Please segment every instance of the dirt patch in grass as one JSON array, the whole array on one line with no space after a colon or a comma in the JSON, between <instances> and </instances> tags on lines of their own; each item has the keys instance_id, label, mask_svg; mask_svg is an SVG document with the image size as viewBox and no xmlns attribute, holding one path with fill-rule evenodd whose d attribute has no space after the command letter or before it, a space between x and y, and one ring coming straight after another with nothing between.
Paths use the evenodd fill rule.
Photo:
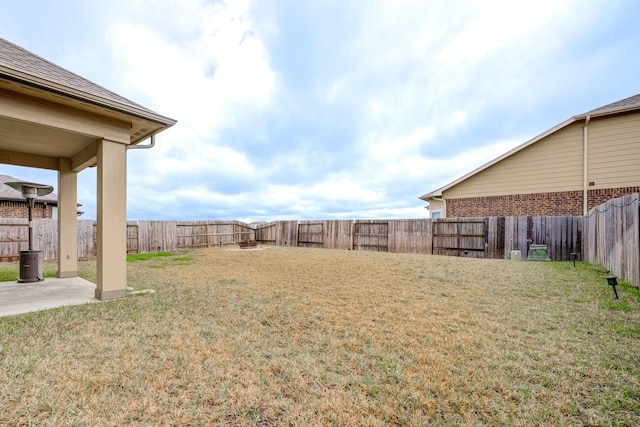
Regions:
<instances>
[{"instance_id":1,"label":"dirt patch in grass","mask_svg":"<svg viewBox=\"0 0 640 427\"><path fill-rule=\"evenodd\" d=\"M129 263L129 286L155 289L158 293L105 303L66 308L0 319L0 424L37 425L373 425L636 425L640 423L639 296L628 286L620 292L625 310L611 306L613 295L597 268L583 264L518 262L362 252L272 247L267 250L232 250L217 248L190 252L187 260L152 259ZM82 265L83 274L91 279L92 263Z\"/></svg>"}]
</instances>

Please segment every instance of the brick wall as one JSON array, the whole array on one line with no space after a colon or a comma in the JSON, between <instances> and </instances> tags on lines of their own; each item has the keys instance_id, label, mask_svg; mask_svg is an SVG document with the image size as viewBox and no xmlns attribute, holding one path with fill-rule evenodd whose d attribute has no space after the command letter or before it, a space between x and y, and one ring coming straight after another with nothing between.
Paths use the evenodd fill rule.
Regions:
<instances>
[{"instance_id":1,"label":"brick wall","mask_svg":"<svg viewBox=\"0 0 640 427\"><path fill-rule=\"evenodd\" d=\"M608 189L592 190L588 191L588 209L592 208L606 202L611 199L635 193L640 193L640 185L635 187L626 187L622 188Z\"/></svg>"},{"instance_id":2,"label":"brick wall","mask_svg":"<svg viewBox=\"0 0 640 427\"><path fill-rule=\"evenodd\" d=\"M28 207L27 202L17 201L0 201L0 218L28 218ZM33 218L52 218L52 204L40 203L36 202L32 214Z\"/></svg>"},{"instance_id":3,"label":"brick wall","mask_svg":"<svg viewBox=\"0 0 640 427\"><path fill-rule=\"evenodd\" d=\"M446 210L446 216L450 218L461 217L506 216L571 216L583 214L583 191L568 191L566 192L555 192L511 195L479 197L455 199L447 199ZM640 192L640 187L626 187L610 189L588 190L588 210L613 198L633 193Z\"/></svg>"}]
</instances>

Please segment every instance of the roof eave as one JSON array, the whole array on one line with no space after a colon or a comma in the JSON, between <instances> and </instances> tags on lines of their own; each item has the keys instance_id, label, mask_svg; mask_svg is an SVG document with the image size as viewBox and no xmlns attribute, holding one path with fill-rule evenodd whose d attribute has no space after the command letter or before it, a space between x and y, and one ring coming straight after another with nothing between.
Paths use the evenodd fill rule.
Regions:
<instances>
[{"instance_id":1,"label":"roof eave","mask_svg":"<svg viewBox=\"0 0 640 427\"><path fill-rule=\"evenodd\" d=\"M165 129L174 125L177 121L143 108L138 108L120 103L82 91L75 89L46 80L9 68L0 65L0 77L4 77L10 80L62 96L104 108L123 114L128 115L154 123Z\"/></svg>"},{"instance_id":2,"label":"roof eave","mask_svg":"<svg viewBox=\"0 0 640 427\"><path fill-rule=\"evenodd\" d=\"M640 110L640 104L636 102L630 104L604 109L598 109L575 116L561 123L539 135L529 140L517 147L498 157L450 183L438 189L419 197L421 199L427 201L435 197L441 197L445 191L451 188L465 180L516 153L565 127L575 122L586 120L588 117L593 118L626 113Z\"/></svg>"},{"instance_id":3,"label":"roof eave","mask_svg":"<svg viewBox=\"0 0 640 427\"><path fill-rule=\"evenodd\" d=\"M435 197L440 197L442 196L442 192L441 189L437 189L439 190L434 190L434 191L423 195L418 198L422 200L428 202Z\"/></svg>"},{"instance_id":4,"label":"roof eave","mask_svg":"<svg viewBox=\"0 0 640 427\"><path fill-rule=\"evenodd\" d=\"M607 109L600 110L596 110L578 115L573 118L578 121L584 120L588 117L592 118L610 115L618 114L640 110L640 105L636 104L630 104L632 105L611 108Z\"/></svg>"}]
</instances>

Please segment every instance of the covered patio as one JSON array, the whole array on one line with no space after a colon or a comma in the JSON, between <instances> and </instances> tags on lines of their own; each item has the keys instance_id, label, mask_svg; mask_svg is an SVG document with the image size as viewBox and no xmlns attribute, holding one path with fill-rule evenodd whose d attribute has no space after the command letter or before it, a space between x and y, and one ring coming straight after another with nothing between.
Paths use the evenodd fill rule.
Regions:
<instances>
[{"instance_id":1,"label":"covered patio","mask_svg":"<svg viewBox=\"0 0 640 427\"><path fill-rule=\"evenodd\" d=\"M124 297L127 291L126 262L126 151L146 140L154 138L156 134L174 125L176 121L156 113L58 66L18 46L0 38L0 163L58 171L58 246L57 275L59 279L78 277L77 232L77 174L88 167L97 167L97 277L94 295L99 301Z\"/></svg>"},{"instance_id":2,"label":"covered patio","mask_svg":"<svg viewBox=\"0 0 640 427\"><path fill-rule=\"evenodd\" d=\"M20 283L16 281L8 282L0 282L0 317L9 316L66 306L96 302L100 302L95 296L96 285L80 277L71 277L69 278L48 278L42 282Z\"/></svg>"}]
</instances>

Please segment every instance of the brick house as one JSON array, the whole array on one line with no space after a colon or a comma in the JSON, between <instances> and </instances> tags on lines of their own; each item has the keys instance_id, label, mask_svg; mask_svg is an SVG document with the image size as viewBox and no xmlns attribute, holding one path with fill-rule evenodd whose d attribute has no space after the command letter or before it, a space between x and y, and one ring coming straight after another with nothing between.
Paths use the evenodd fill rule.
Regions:
<instances>
[{"instance_id":1,"label":"brick house","mask_svg":"<svg viewBox=\"0 0 640 427\"><path fill-rule=\"evenodd\" d=\"M7 182L17 182L23 180L7 175L0 175L0 218L28 218L28 205L21 193L5 184ZM47 195L37 198L35 204L32 214L34 218L46 218L53 219L57 218L58 199L56 193L51 193Z\"/></svg>"},{"instance_id":2,"label":"brick house","mask_svg":"<svg viewBox=\"0 0 640 427\"><path fill-rule=\"evenodd\" d=\"M640 191L640 94L639 94L573 117L454 181L419 198L427 202L432 218L442 218L498 216L550 216L583 215L590 209L610 199Z\"/></svg>"}]
</instances>

